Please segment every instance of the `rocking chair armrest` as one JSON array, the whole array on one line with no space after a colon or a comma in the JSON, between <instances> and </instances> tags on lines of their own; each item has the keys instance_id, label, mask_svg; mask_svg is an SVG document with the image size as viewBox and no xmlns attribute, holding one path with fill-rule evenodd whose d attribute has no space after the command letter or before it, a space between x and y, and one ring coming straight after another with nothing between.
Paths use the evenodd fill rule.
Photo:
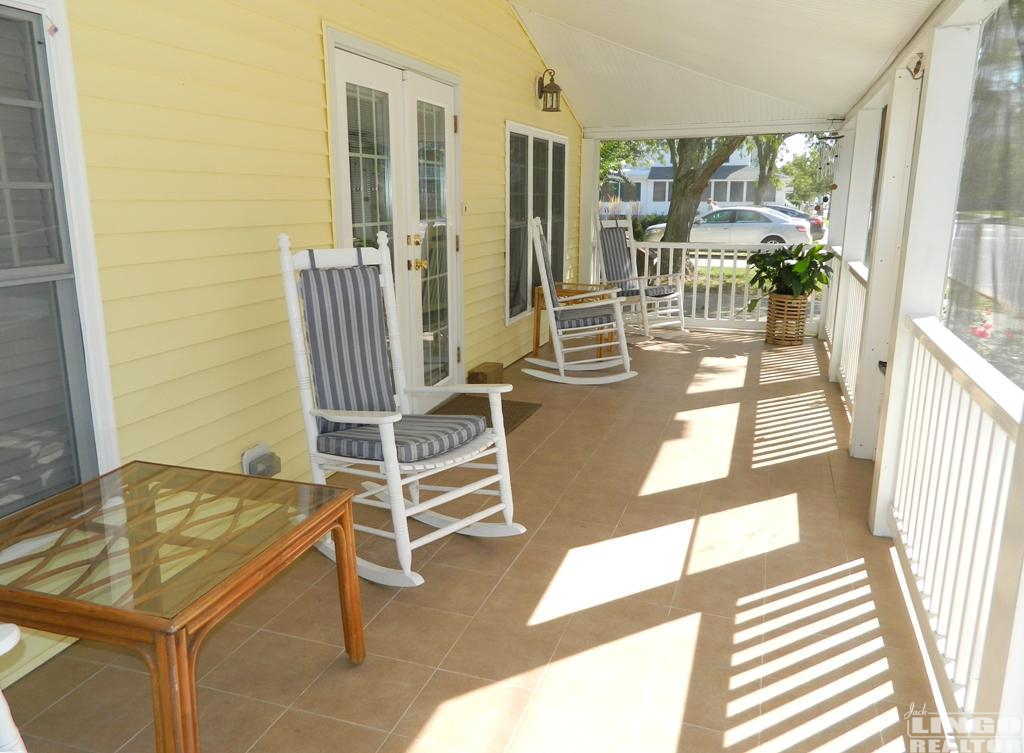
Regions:
<instances>
[{"instance_id":1,"label":"rocking chair armrest","mask_svg":"<svg viewBox=\"0 0 1024 753\"><path fill-rule=\"evenodd\" d=\"M563 303L577 301L594 298L598 296L614 296L619 292L619 288L602 288L589 292L568 296L558 298L559 303ZM607 301L600 301L603 303L607 303ZM575 303L572 305L580 305Z\"/></svg>"},{"instance_id":2,"label":"rocking chair armrest","mask_svg":"<svg viewBox=\"0 0 1024 753\"><path fill-rule=\"evenodd\" d=\"M456 384L445 386L428 386L409 388L405 391L411 394L439 394L443 393L452 394L481 394L504 393L512 391L514 385L499 383L492 384Z\"/></svg>"},{"instance_id":3,"label":"rocking chair armrest","mask_svg":"<svg viewBox=\"0 0 1024 753\"><path fill-rule=\"evenodd\" d=\"M346 423L364 425L378 425L398 422L402 417L401 412L377 411L346 411L319 409L314 409L309 412L315 417L336 423Z\"/></svg>"},{"instance_id":4,"label":"rocking chair armrest","mask_svg":"<svg viewBox=\"0 0 1024 753\"><path fill-rule=\"evenodd\" d=\"M683 272L670 273L650 275L640 279L643 279L646 286L656 286L661 280L665 284L682 284L684 276Z\"/></svg>"},{"instance_id":5,"label":"rocking chair armrest","mask_svg":"<svg viewBox=\"0 0 1024 753\"><path fill-rule=\"evenodd\" d=\"M591 301L587 301L575 303L560 308L573 310L587 308L598 307L612 305L621 308L622 302L621 298L613 297L614 298ZM618 292L616 289L612 289L613 292Z\"/></svg>"}]
</instances>

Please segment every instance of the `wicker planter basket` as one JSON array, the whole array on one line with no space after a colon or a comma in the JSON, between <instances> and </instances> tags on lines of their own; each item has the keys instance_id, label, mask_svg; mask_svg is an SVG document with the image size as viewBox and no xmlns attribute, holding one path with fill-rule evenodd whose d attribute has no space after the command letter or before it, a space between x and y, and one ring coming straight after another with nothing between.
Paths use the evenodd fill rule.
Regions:
<instances>
[{"instance_id":1,"label":"wicker planter basket","mask_svg":"<svg viewBox=\"0 0 1024 753\"><path fill-rule=\"evenodd\" d=\"M767 315L766 336L765 341L769 344L787 346L793 346L802 344L805 332L808 298L770 293L769 297Z\"/></svg>"}]
</instances>

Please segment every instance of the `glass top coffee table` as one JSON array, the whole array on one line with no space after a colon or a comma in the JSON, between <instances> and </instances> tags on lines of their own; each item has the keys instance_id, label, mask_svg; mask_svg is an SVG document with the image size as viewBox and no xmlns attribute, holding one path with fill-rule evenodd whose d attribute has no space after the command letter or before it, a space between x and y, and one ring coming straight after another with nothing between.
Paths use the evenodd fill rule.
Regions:
<instances>
[{"instance_id":1,"label":"glass top coffee table","mask_svg":"<svg viewBox=\"0 0 1024 753\"><path fill-rule=\"evenodd\" d=\"M346 650L352 663L361 663L364 653L350 491L338 488L135 461L109 473L0 520L0 619L28 627L130 647L142 655L153 677L153 703L158 753L193 753L199 750L195 673L197 651L213 627L328 533L333 536L341 599L341 612Z\"/></svg>"}]
</instances>

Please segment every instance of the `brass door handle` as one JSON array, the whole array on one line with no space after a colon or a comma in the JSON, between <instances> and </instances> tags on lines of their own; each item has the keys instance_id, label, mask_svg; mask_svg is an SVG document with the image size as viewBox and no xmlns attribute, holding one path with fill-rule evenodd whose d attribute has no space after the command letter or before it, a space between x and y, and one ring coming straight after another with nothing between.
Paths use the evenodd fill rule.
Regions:
<instances>
[{"instance_id":1,"label":"brass door handle","mask_svg":"<svg viewBox=\"0 0 1024 753\"><path fill-rule=\"evenodd\" d=\"M408 270L413 271L424 271L428 269L428 261L423 259L416 259L414 260L407 260L407 266Z\"/></svg>"},{"instance_id":2,"label":"brass door handle","mask_svg":"<svg viewBox=\"0 0 1024 753\"><path fill-rule=\"evenodd\" d=\"M422 245L422 234L413 234L411 235L407 235L407 245L419 246Z\"/></svg>"}]
</instances>

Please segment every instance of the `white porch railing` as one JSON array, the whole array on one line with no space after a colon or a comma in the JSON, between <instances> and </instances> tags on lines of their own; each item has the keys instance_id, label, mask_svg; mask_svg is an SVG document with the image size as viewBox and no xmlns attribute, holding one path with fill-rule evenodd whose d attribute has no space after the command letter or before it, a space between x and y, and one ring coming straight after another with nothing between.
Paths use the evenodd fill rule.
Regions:
<instances>
[{"instance_id":1,"label":"white porch railing","mask_svg":"<svg viewBox=\"0 0 1024 753\"><path fill-rule=\"evenodd\" d=\"M841 321L837 321L835 327L842 327L839 357L839 380L845 393L848 405L853 409L860 356L861 337L867 296L867 279L863 265L847 264L842 271L845 305L841 314Z\"/></svg>"},{"instance_id":2,"label":"white porch railing","mask_svg":"<svg viewBox=\"0 0 1024 753\"><path fill-rule=\"evenodd\" d=\"M836 315L839 297L838 292L842 281L844 265L842 247L836 246L831 248L837 257L832 263L833 274L825 296L822 330L825 338L830 345L834 343L834 336L836 324Z\"/></svg>"},{"instance_id":3,"label":"white porch railing","mask_svg":"<svg viewBox=\"0 0 1024 753\"><path fill-rule=\"evenodd\" d=\"M982 655L1000 641L995 654L1008 650L1010 635L992 625L1013 624L1017 597L993 599L997 571L1020 574L1019 547L1011 542L1022 534L1005 526L1012 468L1024 402L1024 392L997 371L933 317L910 321L914 340L906 406L903 414L892 528L904 552L903 562L922 620L935 670L947 700L959 710L975 710L981 689L983 699L999 698L1007 669L1019 676L1019 667L984 671ZM993 692L992 683L1000 683L999 692Z\"/></svg>"},{"instance_id":4,"label":"white porch railing","mask_svg":"<svg viewBox=\"0 0 1024 753\"><path fill-rule=\"evenodd\" d=\"M636 245L648 253L648 274L673 274L685 269L684 284L684 312L689 326L737 329L763 329L766 320L767 298L763 297L753 312L747 310L750 300L762 295L749 284L754 270L748 263L749 258L758 253L773 250L773 245L717 245L643 242ZM825 292L820 292L811 298L808 308L808 331L812 333L824 310Z\"/></svg>"}]
</instances>

